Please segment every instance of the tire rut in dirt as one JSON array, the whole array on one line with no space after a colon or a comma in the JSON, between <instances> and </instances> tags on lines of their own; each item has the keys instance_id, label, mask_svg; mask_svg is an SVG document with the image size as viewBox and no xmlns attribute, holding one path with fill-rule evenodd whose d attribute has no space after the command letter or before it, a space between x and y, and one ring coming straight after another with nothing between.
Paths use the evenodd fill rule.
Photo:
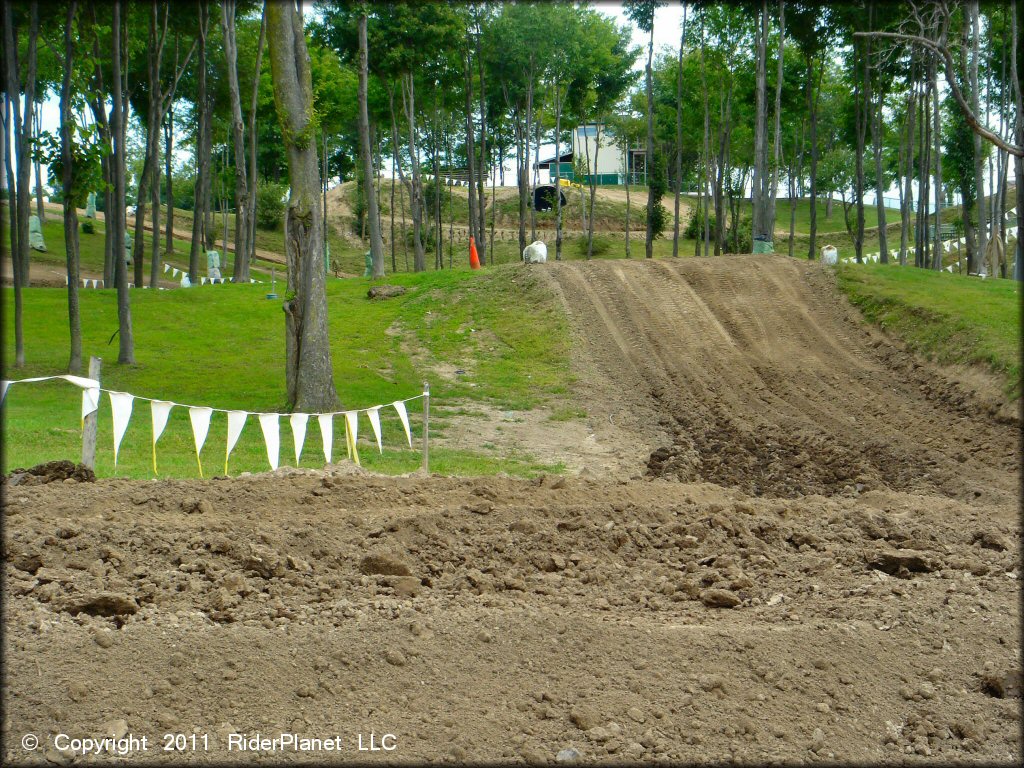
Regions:
<instances>
[{"instance_id":1,"label":"tire rut in dirt","mask_svg":"<svg viewBox=\"0 0 1024 768\"><path fill-rule=\"evenodd\" d=\"M1012 495L1016 486L1015 426L998 422L945 381L856 322L820 267L777 257L734 257L645 262L621 261L560 264L551 270L590 359L604 381L602 394L650 425L647 475L734 486L754 495L784 496L836 493L852 485L963 495L982 487Z\"/></svg>"}]
</instances>

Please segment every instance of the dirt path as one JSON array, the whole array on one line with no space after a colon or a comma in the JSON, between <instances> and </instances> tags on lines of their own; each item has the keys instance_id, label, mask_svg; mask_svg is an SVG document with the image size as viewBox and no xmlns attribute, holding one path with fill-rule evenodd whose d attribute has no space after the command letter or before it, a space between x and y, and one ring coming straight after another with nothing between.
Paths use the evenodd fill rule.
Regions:
<instances>
[{"instance_id":1,"label":"dirt path","mask_svg":"<svg viewBox=\"0 0 1024 768\"><path fill-rule=\"evenodd\" d=\"M574 326L575 394L599 440L615 442L618 467L573 477L509 478L380 477L345 465L205 481L75 481L54 470L42 477L15 475L3 487L5 596L4 763L87 762L55 746L55 737L147 736L149 748L130 755L137 762L336 762L357 760L551 763L565 749L592 761L904 763L921 761L1018 764L1020 705L1018 426L992 414L976 398L858 325L820 267L774 258L726 257L710 260L569 263L538 266L564 298ZM276 752L228 750L233 736L341 738L336 752L315 751L312 743ZM181 734L188 754L162 751L166 734ZM385 733L393 752L364 753L372 734L378 748ZM25 735L39 736L41 747L25 751Z\"/></svg>"}]
</instances>

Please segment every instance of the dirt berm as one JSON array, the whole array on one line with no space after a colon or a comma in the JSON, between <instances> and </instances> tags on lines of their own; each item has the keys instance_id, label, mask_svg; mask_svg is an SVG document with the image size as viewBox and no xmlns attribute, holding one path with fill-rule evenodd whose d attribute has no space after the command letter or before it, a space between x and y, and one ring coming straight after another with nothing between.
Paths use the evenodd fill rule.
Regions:
<instances>
[{"instance_id":1,"label":"dirt berm","mask_svg":"<svg viewBox=\"0 0 1024 768\"><path fill-rule=\"evenodd\" d=\"M632 463L620 476L513 478L380 477L333 468L204 481L62 481L4 486L4 763L96 762L73 754L71 738L148 737L126 760L148 762L528 761L689 762L1020 762L1020 646L1017 428L967 391L858 326L819 268L778 259L546 265L575 322L579 396L601 439L622 441ZM283 734L337 742L338 750L238 748Z\"/></svg>"}]
</instances>

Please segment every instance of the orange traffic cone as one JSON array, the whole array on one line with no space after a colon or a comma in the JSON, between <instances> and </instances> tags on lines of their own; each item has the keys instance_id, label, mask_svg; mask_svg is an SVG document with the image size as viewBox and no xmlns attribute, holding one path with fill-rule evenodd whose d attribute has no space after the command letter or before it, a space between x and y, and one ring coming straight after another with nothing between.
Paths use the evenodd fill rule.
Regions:
<instances>
[{"instance_id":1,"label":"orange traffic cone","mask_svg":"<svg viewBox=\"0 0 1024 768\"><path fill-rule=\"evenodd\" d=\"M472 269L479 269L481 265L480 264L479 258L475 244L475 239L470 236L469 245L470 265Z\"/></svg>"}]
</instances>

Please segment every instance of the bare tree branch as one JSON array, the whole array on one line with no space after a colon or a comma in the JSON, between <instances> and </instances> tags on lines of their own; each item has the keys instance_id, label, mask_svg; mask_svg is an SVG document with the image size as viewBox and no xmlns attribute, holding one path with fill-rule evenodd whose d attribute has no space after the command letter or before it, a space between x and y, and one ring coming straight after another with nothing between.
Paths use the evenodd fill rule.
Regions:
<instances>
[{"instance_id":1,"label":"bare tree branch","mask_svg":"<svg viewBox=\"0 0 1024 768\"><path fill-rule=\"evenodd\" d=\"M965 119L973 131L1001 149L1017 157L1024 157L1024 147L1006 142L997 134L987 129L969 107L958 85L954 74L955 66L949 48L926 37L899 33L877 32L855 32L853 37L867 37L889 39L906 42L926 48L942 58L947 83Z\"/></svg>"}]
</instances>

